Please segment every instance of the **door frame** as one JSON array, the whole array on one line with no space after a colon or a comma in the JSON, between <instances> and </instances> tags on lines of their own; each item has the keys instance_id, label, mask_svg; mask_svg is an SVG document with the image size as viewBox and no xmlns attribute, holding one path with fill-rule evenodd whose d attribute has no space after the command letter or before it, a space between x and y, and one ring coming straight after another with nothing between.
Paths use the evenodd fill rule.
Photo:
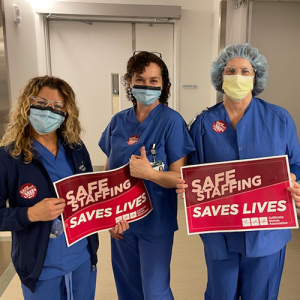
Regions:
<instances>
[{"instance_id":1,"label":"door frame","mask_svg":"<svg viewBox=\"0 0 300 300\"><path fill-rule=\"evenodd\" d=\"M66 2L59 2L61 10L45 5L36 5L35 9L36 13L37 43L38 47L37 51L38 55L38 63L40 75L51 75L51 67L50 44L49 29L48 22L52 19L65 21L69 20L83 22L112 22L135 23L157 24L172 23L173 25L173 69L174 73L173 84L173 109L178 111L179 105L179 93L180 87L179 78L180 70L179 72L180 40L180 28L181 6L167 6L151 5L151 12L159 17L148 17L148 11L145 7L145 5L123 5L111 4L106 6L105 8L109 8L104 17L102 11L100 15L95 15L95 9L104 4L94 3L94 10L90 10L89 3L78 3L81 13L80 15L71 10L66 11L66 8L70 7L70 3ZM135 11L135 16L129 17L125 14L129 10L130 12ZM58 5L58 1L54 4ZM75 9L73 5L71 9ZM133 6L137 9L133 10ZM55 11L55 15L51 13Z\"/></svg>"}]
</instances>

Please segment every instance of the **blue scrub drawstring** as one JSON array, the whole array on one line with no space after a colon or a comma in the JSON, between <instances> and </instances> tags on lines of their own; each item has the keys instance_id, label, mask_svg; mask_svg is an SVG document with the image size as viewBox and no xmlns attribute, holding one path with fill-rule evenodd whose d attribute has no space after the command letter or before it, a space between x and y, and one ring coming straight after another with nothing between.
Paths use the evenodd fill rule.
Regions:
<instances>
[{"instance_id":1,"label":"blue scrub drawstring","mask_svg":"<svg viewBox=\"0 0 300 300\"><path fill-rule=\"evenodd\" d=\"M73 294L72 283L72 272L71 272L68 274L64 275L65 279L65 283L67 294L67 300L74 300Z\"/></svg>"}]
</instances>

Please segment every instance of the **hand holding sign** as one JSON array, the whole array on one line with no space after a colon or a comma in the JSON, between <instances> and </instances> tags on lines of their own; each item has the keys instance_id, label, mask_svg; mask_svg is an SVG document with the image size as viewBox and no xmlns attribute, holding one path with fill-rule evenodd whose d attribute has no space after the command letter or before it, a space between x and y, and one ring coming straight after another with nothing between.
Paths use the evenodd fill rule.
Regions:
<instances>
[{"instance_id":1,"label":"hand holding sign","mask_svg":"<svg viewBox=\"0 0 300 300\"><path fill-rule=\"evenodd\" d=\"M123 232L129 229L129 225L126 220L122 220L111 230L109 230L110 233L113 239L114 238L118 240L123 239Z\"/></svg>"},{"instance_id":2,"label":"hand holding sign","mask_svg":"<svg viewBox=\"0 0 300 300\"><path fill-rule=\"evenodd\" d=\"M181 178L179 178L177 182L176 188L177 186L176 193L182 195L180 196L182 200L183 198L184 200L184 196L183 194L188 187L188 186L189 185L185 184L185 180Z\"/></svg>"},{"instance_id":3,"label":"hand holding sign","mask_svg":"<svg viewBox=\"0 0 300 300\"><path fill-rule=\"evenodd\" d=\"M291 194L292 197L295 201L296 206L299 207L300 207L300 186L297 182L293 181L295 182L292 182L292 187L288 187L287 190L292 193Z\"/></svg>"},{"instance_id":4,"label":"hand holding sign","mask_svg":"<svg viewBox=\"0 0 300 300\"><path fill-rule=\"evenodd\" d=\"M46 198L44 199L33 206L28 208L27 215L28 213L28 218L31 222L44 221L51 221L58 217L64 210L64 209L66 205L65 200L61 198Z\"/></svg>"}]
</instances>

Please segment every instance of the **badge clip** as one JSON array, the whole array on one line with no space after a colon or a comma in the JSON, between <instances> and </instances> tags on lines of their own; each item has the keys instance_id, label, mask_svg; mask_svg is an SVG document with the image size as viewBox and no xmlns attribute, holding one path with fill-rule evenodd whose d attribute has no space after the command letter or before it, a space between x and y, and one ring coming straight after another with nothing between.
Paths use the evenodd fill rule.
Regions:
<instances>
[{"instance_id":1,"label":"badge clip","mask_svg":"<svg viewBox=\"0 0 300 300\"><path fill-rule=\"evenodd\" d=\"M155 163L156 153L156 144L154 141L152 145L151 151L150 151L153 157L153 163Z\"/></svg>"},{"instance_id":2,"label":"badge clip","mask_svg":"<svg viewBox=\"0 0 300 300\"><path fill-rule=\"evenodd\" d=\"M79 167L79 171L80 169L83 173L86 169L86 168L84 164L84 161L82 161L80 166Z\"/></svg>"}]
</instances>

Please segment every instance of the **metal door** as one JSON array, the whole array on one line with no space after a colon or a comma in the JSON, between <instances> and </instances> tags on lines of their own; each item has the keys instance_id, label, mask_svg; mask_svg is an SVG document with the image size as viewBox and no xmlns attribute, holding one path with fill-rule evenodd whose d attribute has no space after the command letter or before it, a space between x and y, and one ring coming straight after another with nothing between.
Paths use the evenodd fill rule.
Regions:
<instances>
[{"instance_id":1,"label":"metal door","mask_svg":"<svg viewBox=\"0 0 300 300\"><path fill-rule=\"evenodd\" d=\"M111 22L94 22L90 25L84 22L74 21L50 21L49 30L51 73L67 81L75 91L80 111L80 120L85 131L82 138L88 148L94 166L104 165L106 158L98 146L98 141L103 131L109 122L113 113L113 107L122 110L133 105L126 98L124 88L120 83L118 104L116 101L118 93L113 86L113 74L118 74L120 81L126 70L126 64L134 50L141 50L161 52L164 60L169 68L171 80L173 76L174 46L173 36L174 24L139 24ZM173 106L173 102L171 98L168 105Z\"/></svg>"}]
</instances>

